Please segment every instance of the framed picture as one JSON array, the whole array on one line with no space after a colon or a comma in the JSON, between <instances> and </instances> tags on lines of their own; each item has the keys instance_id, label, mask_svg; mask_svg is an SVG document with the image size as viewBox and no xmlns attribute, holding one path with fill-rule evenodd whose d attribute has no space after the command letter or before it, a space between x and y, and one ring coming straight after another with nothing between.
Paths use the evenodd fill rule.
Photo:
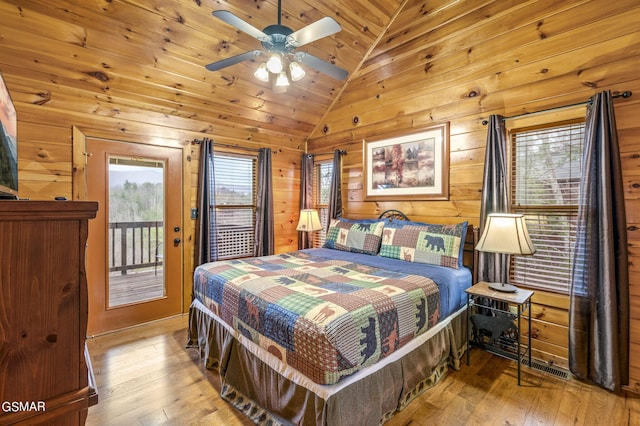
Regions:
<instances>
[{"instance_id":1,"label":"framed picture","mask_svg":"<svg viewBox=\"0 0 640 426\"><path fill-rule=\"evenodd\" d=\"M409 200L413 199L426 200L447 200L449 195L449 123L444 123L429 127L418 133L374 141L363 140L363 155L365 194L365 200Z\"/></svg>"},{"instance_id":2,"label":"framed picture","mask_svg":"<svg viewBox=\"0 0 640 426\"><path fill-rule=\"evenodd\" d=\"M16 199L18 188L17 121L16 110L13 103L1 72L0 73L0 199Z\"/></svg>"}]
</instances>

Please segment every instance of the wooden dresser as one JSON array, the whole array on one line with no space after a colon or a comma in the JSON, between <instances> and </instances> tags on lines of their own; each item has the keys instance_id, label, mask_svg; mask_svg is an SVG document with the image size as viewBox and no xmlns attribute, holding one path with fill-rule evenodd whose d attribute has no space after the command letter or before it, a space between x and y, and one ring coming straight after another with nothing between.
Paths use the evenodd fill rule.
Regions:
<instances>
[{"instance_id":1,"label":"wooden dresser","mask_svg":"<svg viewBox=\"0 0 640 426\"><path fill-rule=\"evenodd\" d=\"M85 424L89 404L97 401L97 395L90 383L85 340L86 336L88 303L85 264L85 251L88 232L88 220L95 217L98 206L97 202L53 201L0 201L0 405L0 424L27 424L72 425Z\"/></svg>"}]
</instances>

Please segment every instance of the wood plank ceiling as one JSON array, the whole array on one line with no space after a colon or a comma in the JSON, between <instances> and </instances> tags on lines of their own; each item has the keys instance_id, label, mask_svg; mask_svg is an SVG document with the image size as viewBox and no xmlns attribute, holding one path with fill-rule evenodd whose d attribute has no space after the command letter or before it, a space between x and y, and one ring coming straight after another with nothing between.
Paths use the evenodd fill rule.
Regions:
<instances>
[{"instance_id":1,"label":"wood plank ceiling","mask_svg":"<svg viewBox=\"0 0 640 426\"><path fill-rule=\"evenodd\" d=\"M20 0L0 2L0 14L5 14L3 21L20 20L20 25L2 27L0 62L5 73L24 76L19 85L25 88L51 86L33 95L32 103L52 102L47 93L56 92L55 102L73 103L79 97L93 100L78 105L93 105L100 114L169 127L213 134L220 138L256 140L294 147L302 147L351 78L356 74L405 0L344 1L340 0L303 1L283 0L281 23L295 31L325 16L331 16L343 26L341 32L299 48L349 71L349 77L342 82L306 67L307 75L282 94L273 93L268 83L260 82L252 75L259 63L254 60L213 72L204 69L206 64L261 47L257 40L212 16L213 10L228 10L259 29L277 23L278 0L241 0L237 1L207 0L32 0L26 4ZM36 47L49 46L45 51ZM62 86L66 94L59 93Z\"/></svg>"}]
</instances>

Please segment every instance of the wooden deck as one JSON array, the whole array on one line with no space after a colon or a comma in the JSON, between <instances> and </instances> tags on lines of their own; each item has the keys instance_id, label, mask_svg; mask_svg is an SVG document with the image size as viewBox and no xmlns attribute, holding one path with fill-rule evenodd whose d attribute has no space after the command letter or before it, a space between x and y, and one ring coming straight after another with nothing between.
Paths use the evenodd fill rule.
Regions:
<instances>
[{"instance_id":1,"label":"wooden deck","mask_svg":"<svg viewBox=\"0 0 640 426\"><path fill-rule=\"evenodd\" d=\"M158 267L157 274L154 270L146 271L128 271L127 275L122 275L118 272L110 274L109 281L109 306L111 307L143 302L165 296L163 269Z\"/></svg>"}]
</instances>

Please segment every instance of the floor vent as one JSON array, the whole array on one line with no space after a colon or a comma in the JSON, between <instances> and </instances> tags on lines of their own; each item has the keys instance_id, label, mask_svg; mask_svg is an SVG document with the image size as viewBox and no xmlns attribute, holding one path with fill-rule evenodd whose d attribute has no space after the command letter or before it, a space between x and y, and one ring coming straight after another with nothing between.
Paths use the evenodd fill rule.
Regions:
<instances>
[{"instance_id":1,"label":"floor vent","mask_svg":"<svg viewBox=\"0 0 640 426\"><path fill-rule=\"evenodd\" d=\"M568 370L533 359L532 360L531 365L529 365L528 357L524 357L522 361L522 365L531 367L535 369L552 375L562 379L569 380L571 376L571 374Z\"/></svg>"}]
</instances>

